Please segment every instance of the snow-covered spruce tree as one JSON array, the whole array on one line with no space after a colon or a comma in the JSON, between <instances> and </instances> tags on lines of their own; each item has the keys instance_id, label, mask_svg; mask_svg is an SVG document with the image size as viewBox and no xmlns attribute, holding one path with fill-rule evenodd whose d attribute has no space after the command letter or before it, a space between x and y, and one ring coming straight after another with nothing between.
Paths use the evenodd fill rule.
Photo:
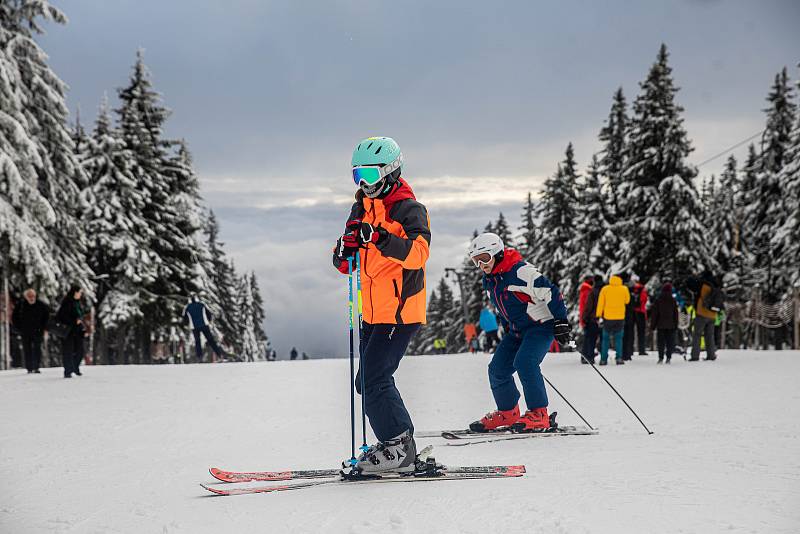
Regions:
<instances>
[{"instance_id":1,"label":"snow-covered spruce tree","mask_svg":"<svg viewBox=\"0 0 800 534\"><path fill-rule=\"evenodd\" d=\"M565 153L565 158L558 166L556 173L545 181L538 209L540 224L540 235L535 252L533 265L549 279L559 286L568 303L576 302L574 293L579 281L568 279L568 262L575 252L568 247L575 242L575 229L577 202L576 191L578 176L572 143L568 143Z\"/></svg>"},{"instance_id":2,"label":"snow-covered spruce tree","mask_svg":"<svg viewBox=\"0 0 800 534\"><path fill-rule=\"evenodd\" d=\"M513 237L507 221L505 217L502 212L500 212L497 220L493 227L496 234L501 238L503 242L506 247L511 247L514 245L513 241Z\"/></svg>"},{"instance_id":3,"label":"snow-covered spruce tree","mask_svg":"<svg viewBox=\"0 0 800 534\"><path fill-rule=\"evenodd\" d=\"M674 280L714 265L708 255L708 231L703 225L703 207L693 181L698 171L685 161L693 149L683 126L682 107L674 101L678 88L673 84L666 46L662 44L656 61L651 68L634 103L628 139L625 166L619 187L620 217L617 224L624 270L632 270L646 280L661 274Z\"/></svg>"},{"instance_id":4,"label":"snow-covered spruce tree","mask_svg":"<svg viewBox=\"0 0 800 534\"><path fill-rule=\"evenodd\" d=\"M535 245L538 238L538 229L535 220L535 207L532 200L532 194L528 191L526 202L523 207L522 216L522 223L519 229L521 232L518 247L519 252L526 261L533 261Z\"/></svg>"},{"instance_id":5,"label":"snow-covered spruce tree","mask_svg":"<svg viewBox=\"0 0 800 534\"><path fill-rule=\"evenodd\" d=\"M778 177L783 192L785 220L781 226L772 238L772 248L775 253L775 268L780 274L780 278L785 285L784 293L787 297L795 288L800 286L800 230L800 114L798 114L795 127L789 144L786 148L783 159L783 166ZM800 90L800 81L797 86Z\"/></svg>"},{"instance_id":6,"label":"snow-covered spruce tree","mask_svg":"<svg viewBox=\"0 0 800 534\"><path fill-rule=\"evenodd\" d=\"M426 315L427 322L420 329L411 342L407 353L418 355L434 353L434 340L439 337L435 327L438 322L438 318L437 314L439 310L438 301L438 297L435 290L433 290L428 301L428 305Z\"/></svg>"},{"instance_id":7,"label":"snow-covered spruce tree","mask_svg":"<svg viewBox=\"0 0 800 534\"><path fill-rule=\"evenodd\" d=\"M65 102L66 86L48 66L46 55L35 42L34 36L43 33L39 20L67 23L64 14L44 0L19 0L14 2L0 2L0 259L0 269L8 273L12 285L35 284L45 299L55 302L70 283L78 283L92 293L91 273L84 260L86 247L85 234L79 222L80 204L79 191L87 182L74 153L74 145L67 122L68 111Z\"/></svg>"},{"instance_id":8,"label":"snow-covered spruce tree","mask_svg":"<svg viewBox=\"0 0 800 534\"><path fill-rule=\"evenodd\" d=\"M160 95L154 91L140 49L128 85L118 91L122 106L117 110L121 135L127 149L131 151L133 160L132 170L140 190L146 193L148 201L143 210L143 215L154 235L148 248L155 254L156 279L143 290L149 301L144 303L145 319L141 322L140 337L145 360L149 360L149 338L152 333L176 321L189 294L204 288L199 268L203 265L197 249L201 240L196 234L201 227L192 204L198 198L196 181L189 169L190 162L184 154L172 152L176 142L163 139L162 128L170 112L160 103Z\"/></svg>"},{"instance_id":9,"label":"snow-covered spruce tree","mask_svg":"<svg viewBox=\"0 0 800 534\"><path fill-rule=\"evenodd\" d=\"M754 144L749 144L747 158L741 169L741 177L738 192L736 196L736 202L740 216L739 233L740 249L742 253L741 262L741 273L742 277L741 284L746 287L753 287L756 283L763 282L761 274L754 269L755 260L753 252L756 231L750 219L753 214L751 206L758 193L757 173L758 169L758 156Z\"/></svg>"},{"instance_id":10,"label":"snow-covered spruce tree","mask_svg":"<svg viewBox=\"0 0 800 534\"><path fill-rule=\"evenodd\" d=\"M100 339L98 354L102 357L110 342L120 350L125 350L126 340L133 322L143 317L141 288L149 286L155 281L157 274L154 268L156 259L148 246L153 238L152 231L142 213L149 200L147 191L140 190L132 169L132 153L126 148L117 131L112 127L107 99L103 98L92 135L86 142L82 164L91 184L81 193L84 199L83 221L87 232L89 244L87 259L92 269L101 279L97 288L98 320Z\"/></svg>"},{"instance_id":11,"label":"snow-covered spruce tree","mask_svg":"<svg viewBox=\"0 0 800 534\"><path fill-rule=\"evenodd\" d=\"M235 281L236 275L226 257L223 243L219 241L219 228L216 215L210 210L205 220L206 247L209 257L209 263L206 267L206 271L210 273L210 287L206 296L206 302L215 317L215 323L222 337L224 343L233 345L237 336L237 327L234 320L235 315L237 289Z\"/></svg>"},{"instance_id":12,"label":"snow-covered spruce tree","mask_svg":"<svg viewBox=\"0 0 800 534\"><path fill-rule=\"evenodd\" d=\"M567 279L581 280L584 275L604 273L608 271L615 251L607 247L613 244L613 232L608 221L599 171L599 162L596 155L593 157L583 181L578 183L577 190L577 208L575 218L575 232L572 243L567 248L574 252L566 264L565 271Z\"/></svg>"},{"instance_id":13,"label":"snow-covered spruce tree","mask_svg":"<svg viewBox=\"0 0 800 534\"><path fill-rule=\"evenodd\" d=\"M738 227L740 223L739 207L736 201L739 189L736 158L731 155L726 162L725 167L720 177L719 187L715 187L712 175L711 192L713 200L709 205L709 211L708 223L710 230L710 251L723 274L734 270L734 260L739 254L739 248Z\"/></svg>"},{"instance_id":14,"label":"snow-covered spruce tree","mask_svg":"<svg viewBox=\"0 0 800 534\"><path fill-rule=\"evenodd\" d=\"M445 277L442 277L437 287L438 295L438 308L436 312L437 321L436 330L446 341L448 352L457 352L465 345L463 331L464 321L462 307L460 303L455 297Z\"/></svg>"},{"instance_id":15,"label":"snow-covered spruce tree","mask_svg":"<svg viewBox=\"0 0 800 534\"><path fill-rule=\"evenodd\" d=\"M253 299L253 316L256 339L258 340L259 346L262 350L262 359L266 359L267 349L270 345L270 342L264 328L265 316L264 303L254 270L250 275L250 280L251 292Z\"/></svg>"},{"instance_id":16,"label":"snow-covered spruce tree","mask_svg":"<svg viewBox=\"0 0 800 534\"><path fill-rule=\"evenodd\" d=\"M764 110L767 115L766 127L762 139L762 149L758 156L756 167L756 195L751 198L745 214L747 224L751 227L752 231L750 247L753 255L755 269L761 274L766 297L776 299L788 290L788 279L775 264L776 252L773 248L773 238L784 224L789 215L785 210L784 198L785 192L780 178L786 159L786 153L790 146L792 129L794 128L797 111L797 107L793 100L793 90L788 78L785 67L776 77L767 99L768 107Z\"/></svg>"},{"instance_id":17,"label":"snow-covered spruce tree","mask_svg":"<svg viewBox=\"0 0 800 534\"><path fill-rule=\"evenodd\" d=\"M605 185L604 190L604 198L608 217L611 224L616 221L620 203L618 188L622 180L622 173L625 168L625 157L627 150L627 137L630 120L627 114L627 103L621 86L613 95L613 102L607 119L598 137L603 145L600 154L598 169L602 181Z\"/></svg>"},{"instance_id":18,"label":"snow-covered spruce tree","mask_svg":"<svg viewBox=\"0 0 800 534\"><path fill-rule=\"evenodd\" d=\"M239 289L239 312L238 314L240 318L238 339L240 343L241 349L238 358L244 361L255 361L263 359L263 346L257 338L256 331L256 315L251 282L249 277L246 273L240 280Z\"/></svg>"}]
</instances>

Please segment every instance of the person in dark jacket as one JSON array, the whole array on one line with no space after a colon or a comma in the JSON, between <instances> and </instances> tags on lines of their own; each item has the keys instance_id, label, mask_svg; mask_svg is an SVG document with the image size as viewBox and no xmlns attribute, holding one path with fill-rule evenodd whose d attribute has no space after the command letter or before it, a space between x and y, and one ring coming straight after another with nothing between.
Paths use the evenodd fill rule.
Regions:
<instances>
[{"instance_id":1,"label":"person in dark jacket","mask_svg":"<svg viewBox=\"0 0 800 534\"><path fill-rule=\"evenodd\" d=\"M651 330L655 330L658 352L658 363L662 364L665 360L668 365L671 360L671 356L675 348L675 341L678 324L679 314L678 305L672 293L673 289L672 284L667 282L663 284L659 295L654 302L651 309L650 322Z\"/></svg>"},{"instance_id":2,"label":"person in dark jacket","mask_svg":"<svg viewBox=\"0 0 800 534\"><path fill-rule=\"evenodd\" d=\"M693 304L696 315L693 324L692 352L689 361L698 361L701 348L701 338L705 340L706 360L712 361L716 359L716 348L714 336L714 326L718 313L706 307L705 300L715 287L719 287L719 282L710 270L704 270L699 279L692 277L687 281L687 286L694 296Z\"/></svg>"},{"instance_id":3,"label":"person in dark jacket","mask_svg":"<svg viewBox=\"0 0 800 534\"><path fill-rule=\"evenodd\" d=\"M50 311L46 305L37 299L36 291L32 288L28 288L24 293L24 299L20 300L13 310L12 322L17 330L21 333L23 344L24 359L28 373L40 373L42 341L47 329Z\"/></svg>"},{"instance_id":4,"label":"person in dark jacket","mask_svg":"<svg viewBox=\"0 0 800 534\"><path fill-rule=\"evenodd\" d=\"M77 285L73 285L63 299L56 315L56 321L69 328L67 334L62 340L62 356L65 378L71 378L72 374L81 376L80 363L84 356L84 339L88 334L89 329L86 324L84 319L87 313L87 307L82 302L83 290Z\"/></svg>"},{"instance_id":5,"label":"person in dark jacket","mask_svg":"<svg viewBox=\"0 0 800 534\"><path fill-rule=\"evenodd\" d=\"M184 309L183 314L184 322L189 324L192 329L195 342L196 357L198 362L202 362L202 351L201 334L205 337L209 345L217 356L221 359L224 353L217 344L210 327L212 316L208 309L196 294L192 294L190 301Z\"/></svg>"},{"instance_id":6,"label":"person in dark jacket","mask_svg":"<svg viewBox=\"0 0 800 534\"><path fill-rule=\"evenodd\" d=\"M588 361L594 364L599 336L601 331L596 316L596 310L600 292L603 286L603 278L599 275L595 275L592 280L591 290L586 297L581 313L581 323L584 327L584 335L582 351L585 358L581 358L581 363L586 364Z\"/></svg>"}]
</instances>

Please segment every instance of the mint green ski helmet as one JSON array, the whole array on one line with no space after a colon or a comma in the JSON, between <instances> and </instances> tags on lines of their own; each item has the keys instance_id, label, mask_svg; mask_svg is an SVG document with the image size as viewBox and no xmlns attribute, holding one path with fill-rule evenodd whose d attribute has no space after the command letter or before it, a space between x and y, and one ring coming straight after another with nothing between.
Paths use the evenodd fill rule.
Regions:
<instances>
[{"instance_id":1,"label":"mint green ski helmet","mask_svg":"<svg viewBox=\"0 0 800 534\"><path fill-rule=\"evenodd\" d=\"M370 137L361 141L354 150L351 162L354 182L368 198L376 198L390 191L400 176L402 163L402 154L398 145L393 139L386 137Z\"/></svg>"},{"instance_id":2,"label":"mint green ski helmet","mask_svg":"<svg viewBox=\"0 0 800 534\"><path fill-rule=\"evenodd\" d=\"M392 163L401 156L400 146L391 138L387 137L370 137L360 141L353 153L351 162L351 166L387 165Z\"/></svg>"}]
</instances>

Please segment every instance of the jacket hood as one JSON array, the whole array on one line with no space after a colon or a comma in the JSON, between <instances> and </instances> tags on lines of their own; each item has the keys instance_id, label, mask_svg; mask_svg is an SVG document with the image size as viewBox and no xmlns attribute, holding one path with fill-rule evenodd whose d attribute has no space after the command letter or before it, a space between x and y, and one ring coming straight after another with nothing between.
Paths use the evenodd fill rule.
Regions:
<instances>
[{"instance_id":1,"label":"jacket hood","mask_svg":"<svg viewBox=\"0 0 800 534\"><path fill-rule=\"evenodd\" d=\"M614 275L610 277L609 285L614 286L621 286L622 284L622 279L618 276Z\"/></svg>"},{"instance_id":2,"label":"jacket hood","mask_svg":"<svg viewBox=\"0 0 800 534\"><path fill-rule=\"evenodd\" d=\"M523 260L521 254L517 250L510 248L505 248L502 261L497 264L491 274L502 274L510 271L513 266Z\"/></svg>"}]
</instances>

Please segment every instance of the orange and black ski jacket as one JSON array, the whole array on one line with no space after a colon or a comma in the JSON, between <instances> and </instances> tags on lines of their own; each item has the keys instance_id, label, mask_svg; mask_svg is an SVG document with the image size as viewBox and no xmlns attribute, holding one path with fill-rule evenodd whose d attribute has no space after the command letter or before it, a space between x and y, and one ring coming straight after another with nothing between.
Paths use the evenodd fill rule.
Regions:
<instances>
[{"instance_id":1,"label":"orange and black ski jacket","mask_svg":"<svg viewBox=\"0 0 800 534\"><path fill-rule=\"evenodd\" d=\"M399 185L384 199L364 197L354 203L348 220L357 219L387 230L389 236L378 245L371 243L360 250L363 314L363 320L370 324L426 324L426 294L425 265L428 258L431 236L429 218L425 206L416 200L412 190L404 180L400 179ZM348 270L347 261L341 261L334 255L333 264L341 272L346 274Z\"/></svg>"}]
</instances>

